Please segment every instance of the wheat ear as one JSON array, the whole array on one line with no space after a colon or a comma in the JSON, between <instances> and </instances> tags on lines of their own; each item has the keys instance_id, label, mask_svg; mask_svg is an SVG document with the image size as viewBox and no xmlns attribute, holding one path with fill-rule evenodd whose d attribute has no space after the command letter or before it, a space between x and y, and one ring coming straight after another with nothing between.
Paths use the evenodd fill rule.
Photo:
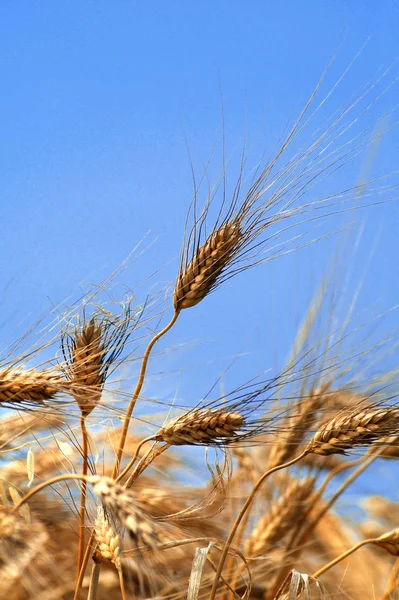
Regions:
<instances>
[{"instance_id":1,"label":"wheat ear","mask_svg":"<svg viewBox=\"0 0 399 600\"><path fill-rule=\"evenodd\" d=\"M195 306L209 294L216 284L218 279L235 255L242 236L238 221L231 221L221 226L206 239L205 243L196 250L192 259L185 268L180 270L176 283L173 299L175 310L179 310Z\"/></svg>"},{"instance_id":2,"label":"wheat ear","mask_svg":"<svg viewBox=\"0 0 399 600\"><path fill-rule=\"evenodd\" d=\"M113 562L118 568L120 564L120 542L119 535L114 530L103 508L99 506L97 514L97 517L94 524L95 536L97 542L97 546L95 554L98 561Z\"/></svg>"},{"instance_id":3,"label":"wheat ear","mask_svg":"<svg viewBox=\"0 0 399 600\"><path fill-rule=\"evenodd\" d=\"M287 487L285 491L276 502L271 505L269 510L265 515L260 518L245 545L245 554L252 557L261 555L285 536L302 517L306 509L310 497L314 489L314 478L306 478L302 480L294 479Z\"/></svg>"},{"instance_id":4,"label":"wheat ear","mask_svg":"<svg viewBox=\"0 0 399 600\"><path fill-rule=\"evenodd\" d=\"M0 369L0 405L17 405L22 403L26 403L34 405L42 405L44 401L52 399L56 394L66 387L62 385L62 378L60 374L54 370L49 370L37 371L33 369L26 370L14 368Z\"/></svg>"},{"instance_id":5,"label":"wheat ear","mask_svg":"<svg viewBox=\"0 0 399 600\"><path fill-rule=\"evenodd\" d=\"M80 329L75 330L71 343L71 352L70 363L68 369L68 373L71 384L72 393L84 417L91 413L100 400L105 379L106 373L104 369L105 350L102 338L103 328L101 324L93 317L90 321L85 321Z\"/></svg>"},{"instance_id":6,"label":"wheat ear","mask_svg":"<svg viewBox=\"0 0 399 600\"><path fill-rule=\"evenodd\" d=\"M154 435L154 440L166 442L171 445L183 445L210 444L218 441L225 442L231 441L237 438L238 432L245 424L245 420L243 416L236 412L228 412L222 409L200 409L186 414L171 420Z\"/></svg>"},{"instance_id":7,"label":"wheat ear","mask_svg":"<svg viewBox=\"0 0 399 600\"><path fill-rule=\"evenodd\" d=\"M399 410L391 407L384 408L367 408L356 413L352 412L343 414L330 420L321 426L308 445L306 449L308 453L313 453L326 456L332 454L345 454L346 451L358 446L370 445L376 442L384 443L384 437L394 435L399 430Z\"/></svg>"}]
</instances>

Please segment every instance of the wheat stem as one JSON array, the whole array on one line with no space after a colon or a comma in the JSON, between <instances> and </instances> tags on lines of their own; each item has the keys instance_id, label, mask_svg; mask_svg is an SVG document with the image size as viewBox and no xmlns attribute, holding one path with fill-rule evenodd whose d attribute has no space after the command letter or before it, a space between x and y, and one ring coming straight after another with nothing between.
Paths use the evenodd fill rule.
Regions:
<instances>
[{"instance_id":1,"label":"wheat stem","mask_svg":"<svg viewBox=\"0 0 399 600\"><path fill-rule=\"evenodd\" d=\"M90 580L89 589L87 600L96 600L98 586L101 563L97 562L94 562L92 568L91 576Z\"/></svg>"},{"instance_id":2,"label":"wheat stem","mask_svg":"<svg viewBox=\"0 0 399 600\"><path fill-rule=\"evenodd\" d=\"M31 498L39 492L50 485L62 481L71 480L75 480L87 482L89 477L79 474L61 474L41 483L36 487L29 491L20 501L16 503L12 509L13 513L18 511L20 507L24 504Z\"/></svg>"},{"instance_id":3,"label":"wheat stem","mask_svg":"<svg viewBox=\"0 0 399 600\"><path fill-rule=\"evenodd\" d=\"M155 458L161 454L170 447L170 444L165 444L155 450L154 449L157 443L156 441L142 458L125 484L125 488L130 488L139 476L151 463Z\"/></svg>"},{"instance_id":4,"label":"wheat stem","mask_svg":"<svg viewBox=\"0 0 399 600\"><path fill-rule=\"evenodd\" d=\"M79 592L81 587L88 562L90 556L90 552L94 550L92 543L94 539L95 532L94 528L93 528L89 539L86 548L85 554L83 558L82 564L79 572L75 588L75 591L73 600L79 600Z\"/></svg>"},{"instance_id":5,"label":"wheat stem","mask_svg":"<svg viewBox=\"0 0 399 600\"><path fill-rule=\"evenodd\" d=\"M339 556L325 565L314 573L311 577L313 578L317 578L331 568L349 556L363 546L370 543L372 543L375 541L372 537L371 539L367 539L362 541L358 543L348 550L343 553Z\"/></svg>"},{"instance_id":6,"label":"wheat stem","mask_svg":"<svg viewBox=\"0 0 399 600\"><path fill-rule=\"evenodd\" d=\"M79 577L79 573L82 565L84 554L85 532L85 522L86 500L87 485L85 481L82 482L80 497L79 526L79 538L78 553L77 574L77 578ZM88 436L85 421L85 417L82 412L80 419L80 424L82 435L82 454L83 458L82 475L86 477L88 470Z\"/></svg>"},{"instance_id":7,"label":"wheat stem","mask_svg":"<svg viewBox=\"0 0 399 600\"><path fill-rule=\"evenodd\" d=\"M126 593L123 576L123 573L121 565L120 564L118 568L117 568L119 580L119 584L122 598L122 600L127 600Z\"/></svg>"},{"instance_id":8,"label":"wheat stem","mask_svg":"<svg viewBox=\"0 0 399 600\"><path fill-rule=\"evenodd\" d=\"M171 329L178 318L180 311L176 309L171 320L159 333L154 336L148 345L143 356L138 380L133 394L130 401L125 417L119 442L118 446L116 459L113 467L112 478L117 476L122 455L126 439L128 429L131 417L137 400L141 391L144 381L149 357L153 347L159 339Z\"/></svg>"},{"instance_id":9,"label":"wheat stem","mask_svg":"<svg viewBox=\"0 0 399 600\"><path fill-rule=\"evenodd\" d=\"M218 582L222 572L223 566L227 556L228 552L237 530L248 509L249 509L258 490L267 477L277 471L290 466L296 463L308 453L307 449L289 462L278 465L267 471L259 478L252 491L245 502L238 515L231 529L223 548L216 572L209 598L209 600L214 600L217 592Z\"/></svg>"},{"instance_id":10,"label":"wheat stem","mask_svg":"<svg viewBox=\"0 0 399 600\"><path fill-rule=\"evenodd\" d=\"M140 450L145 443L155 438L152 437L154 436L150 436L140 441L140 442L137 446L133 457L123 471L116 477L115 482L118 483L129 471L133 466L138 456Z\"/></svg>"}]
</instances>

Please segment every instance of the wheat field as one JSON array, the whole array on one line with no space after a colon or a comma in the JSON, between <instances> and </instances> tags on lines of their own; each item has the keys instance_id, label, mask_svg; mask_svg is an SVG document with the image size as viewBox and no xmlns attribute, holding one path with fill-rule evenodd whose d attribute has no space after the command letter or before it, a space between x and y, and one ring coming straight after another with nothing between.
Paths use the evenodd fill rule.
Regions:
<instances>
[{"instance_id":1,"label":"wheat field","mask_svg":"<svg viewBox=\"0 0 399 600\"><path fill-rule=\"evenodd\" d=\"M379 203L395 201L396 187L389 174L346 187L333 175L370 151L391 127L382 114L371 126L363 121L395 80L389 70L350 97L344 108L323 120L323 129L313 123L334 92L334 86L324 90L322 78L271 158L249 166L244 148L235 179L223 162L220 179L207 190L200 180L187 207L187 218L175 280L155 291L149 287L145 302L139 303L132 292L114 299L112 290L121 270L87 290L69 308L57 307L46 322L36 323L4 353L0 369L0 458L1 462L0 549L0 597L9 600L149 599L170 600L233 600L317 598L386 600L396 598L399 573L399 505L386 496L373 476L364 495L357 479L378 464L393 471L399 455L398 375L387 358L395 349L395 335L369 339L367 327L354 329L352 303L340 321L333 313L342 286L339 252L331 259L331 272L318 283L283 369L264 372L232 389L213 381L209 395L192 402L152 397L148 381L152 361L156 360L160 382L169 365L168 351L157 353L158 342L200 305L250 268L266 278L269 262L310 244L321 245L334 229L337 217L355 212L379 210ZM363 510L360 517L345 509L345 502L353 489ZM327 232L305 237L313 221L322 222ZM337 246L345 231L337 231Z\"/></svg>"}]
</instances>

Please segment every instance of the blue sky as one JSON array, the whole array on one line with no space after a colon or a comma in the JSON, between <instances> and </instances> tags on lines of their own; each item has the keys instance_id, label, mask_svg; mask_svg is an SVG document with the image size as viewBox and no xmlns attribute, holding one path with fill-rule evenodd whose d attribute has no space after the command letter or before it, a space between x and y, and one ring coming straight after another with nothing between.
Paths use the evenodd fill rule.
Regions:
<instances>
[{"instance_id":1,"label":"blue sky","mask_svg":"<svg viewBox=\"0 0 399 600\"><path fill-rule=\"evenodd\" d=\"M99 283L122 262L145 235L142 254L119 276L120 289L133 288L141 301L153 286L167 285L175 276L187 209L193 193L188 145L198 177L212 154L209 178L219 176L221 168L221 110L223 98L227 154L232 156L231 186L236 178L237 157L246 138L249 168L272 153L281 135L296 118L332 56L338 54L324 85L324 96L366 42L365 48L324 108L315 127L357 93L365 82L375 80L379 69L392 67L384 81L389 85L397 76L399 5L398 1L254 2L231 1L171 2L2 2L0 8L0 67L2 92L0 96L0 232L0 334L3 349L40 315L63 302L71 304L80 296L80 283ZM206 392L223 370L241 353L226 377L227 389L261 372L283 364L295 332L322 275L331 264L338 235L299 252L264 265L230 281L194 309L184 313L174 331L158 346L166 355L154 357L151 370L174 375L158 377L152 393L169 397L191 394L190 401ZM336 286L344 304L349 304L359 280L365 280L354 317L354 326L365 323L398 303L398 201L350 215L352 237L341 255L344 277ZM367 153L337 176L334 191L356 185L364 167L371 178L398 169L397 84L393 84L364 118L364 127L371 126L378 116L392 110L385 123L391 129L378 145L378 153ZM373 331L378 339L396 327L395 312ZM332 218L311 236L316 237L343 225ZM322 194L329 195L328 180L322 184ZM162 267L159 275L146 279ZM394 176L387 183L398 183Z\"/></svg>"}]
</instances>

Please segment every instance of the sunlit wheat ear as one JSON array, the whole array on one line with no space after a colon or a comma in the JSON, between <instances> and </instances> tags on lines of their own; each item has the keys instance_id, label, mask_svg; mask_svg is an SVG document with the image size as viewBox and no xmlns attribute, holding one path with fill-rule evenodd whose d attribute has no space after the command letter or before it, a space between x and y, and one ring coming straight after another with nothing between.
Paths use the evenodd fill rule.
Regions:
<instances>
[{"instance_id":1,"label":"sunlit wheat ear","mask_svg":"<svg viewBox=\"0 0 399 600\"><path fill-rule=\"evenodd\" d=\"M62 349L66 363L63 368L70 382L71 392L79 406L83 416L87 416L95 407L99 403L106 378L111 367L121 354L128 336L129 318L128 311L123 312L118 318L100 311L88 320L84 317L80 324L63 332L62 339Z\"/></svg>"},{"instance_id":2,"label":"sunlit wheat ear","mask_svg":"<svg viewBox=\"0 0 399 600\"><path fill-rule=\"evenodd\" d=\"M267 552L273 546L284 538L284 537L298 522L307 509L308 502L314 490L314 478L306 478L302 480L294 479L287 487L285 491L270 507L266 514L260 518L245 545L245 554L252 557L260 555Z\"/></svg>"},{"instance_id":3,"label":"sunlit wheat ear","mask_svg":"<svg viewBox=\"0 0 399 600\"><path fill-rule=\"evenodd\" d=\"M70 362L68 370L68 374L70 379L72 393L81 410L82 414L86 416L93 410L100 400L103 386L105 380L104 363L105 354L102 336L102 325L97 323L93 317L90 321L84 322L80 330L76 330L74 337L70 339Z\"/></svg>"},{"instance_id":4,"label":"sunlit wheat ear","mask_svg":"<svg viewBox=\"0 0 399 600\"><path fill-rule=\"evenodd\" d=\"M48 370L38 371L31 369L27 370L19 369L8 368L0 370L0 406L5 405L10 407L24 403L33 406L41 405L46 401L52 399L59 392L63 389L61 375L54 370Z\"/></svg>"},{"instance_id":5,"label":"sunlit wheat ear","mask_svg":"<svg viewBox=\"0 0 399 600\"><path fill-rule=\"evenodd\" d=\"M120 565L120 539L118 534L115 530L103 508L99 506L94 526L95 532L95 538L97 542L97 546L95 554L96 560L100 561L111 562L118 566Z\"/></svg>"},{"instance_id":6,"label":"sunlit wheat ear","mask_svg":"<svg viewBox=\"0 0 399 600\"><path fill-rule=\"evenodd\" d=\"M236 412L227 412L222 409L200 409L173 419L160 429L154 437L158 441L162 441L172 445L177 445L220 444L232 442L239 439L239 433L245 424L245 420L243 416Z\"/></svg>"},{"instance_id":7,"label":"sunlit wheat ear","mask_svg":"<svg viewBox=\"0 0 399 600\"><path fill-rule=\"evenodd\" d=\"M239 222L232 221L225 224L211 234L206 240L204 244L197 248L190 262L180 269L174 292L174 306L176 311L195 306L216 286L220 277L235 256L239 248L242 237Z\"/></svg>"},{"instance_id":8,"label":"sunlit wheat ear","mask_svg":"<svg viewBox=\"0 0 399 600\"><path fill-rule=\"evenodd\" d=\"M388 407L383 408L369 408L356 413L351 412L332 419L328 421L320 427L306 448L307 452L323 455L336 454L343 454L354 447L369 445L376 443L384 443L384 438L388 436L393 435L399 431L399 409Z\"/></svg>"},{"instance_id":9,"label":"sunlit wheat ear","mask_svg":"<svg viewBox=\"0 0 399 600\"><path fill-rule=\"evenodd\" d=\"M109 514L113 517L118 524L122 526L128 531L130 539L137 549L146 550L153 550L160 543L159 530L160 527L156 520L142 509L132 493L116 483L111 478L105 477L91 477L90 479L94 484L93 491L99 498Z\"/></svg>"}]
</instances>

